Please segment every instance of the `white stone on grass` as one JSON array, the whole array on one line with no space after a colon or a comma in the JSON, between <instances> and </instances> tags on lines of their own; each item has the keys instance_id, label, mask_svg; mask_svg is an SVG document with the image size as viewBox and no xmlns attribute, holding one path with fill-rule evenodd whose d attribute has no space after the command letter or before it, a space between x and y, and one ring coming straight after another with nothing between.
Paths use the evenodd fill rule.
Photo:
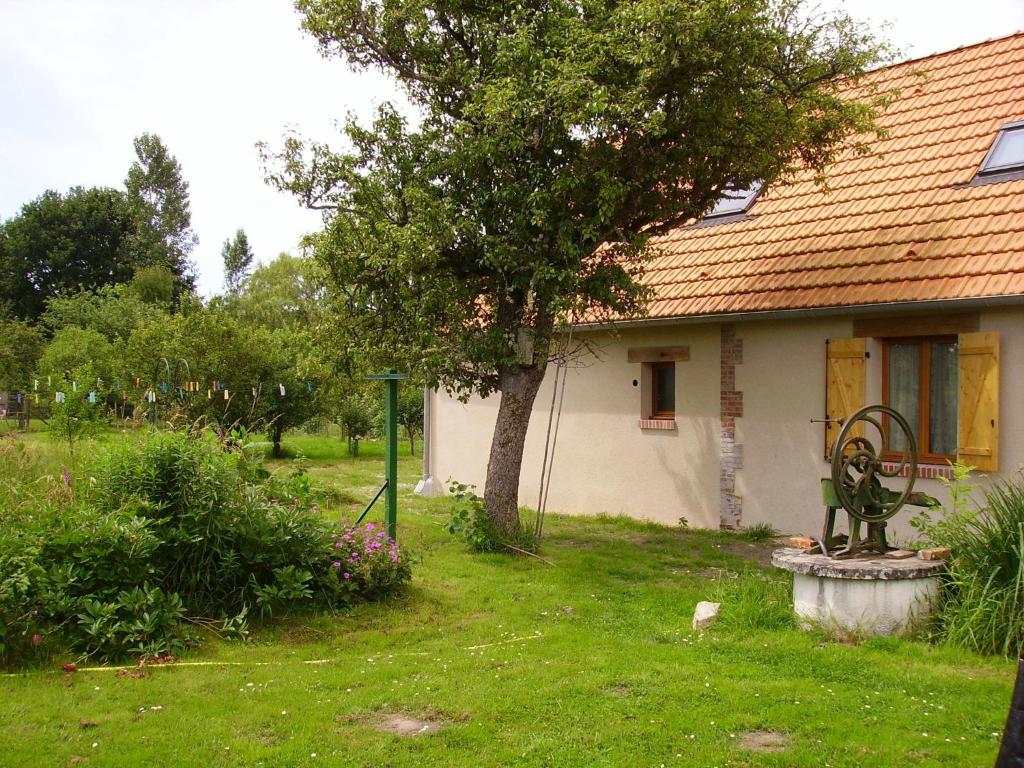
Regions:
<instances>
[{"instance_id":1,"label":"white stone on grass","mask_svg":"<svg viewBox=\"0 0 1024 768\"><path fill-rule=\"evenodd\" d=\"M720 603L702 601L697 604L695 609L692 624L694 630L700 629L710 624L717 618L720 607Z\"/></svg>"}]
</instances>

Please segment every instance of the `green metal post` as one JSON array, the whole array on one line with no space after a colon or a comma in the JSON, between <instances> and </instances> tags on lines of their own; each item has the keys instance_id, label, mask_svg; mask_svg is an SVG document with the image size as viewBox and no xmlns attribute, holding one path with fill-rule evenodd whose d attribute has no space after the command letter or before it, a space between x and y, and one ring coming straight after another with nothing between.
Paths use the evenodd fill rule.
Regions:
<instances>
[{"instance_id":1,"label":"green metal post","mask_svg":"<svg viewBox=\"0 0 1024 768\"><path fill-rule=\"evenodd\" d=\"M386 389L385 414L385 472L387 485L385 494L386 510L386 518L389 538L395 539L397 530L398 444L398 378L389 378L385 381ZM398 372L394 369L389 369L388 374L392 376Z\"/></svg>"}]
</instances>

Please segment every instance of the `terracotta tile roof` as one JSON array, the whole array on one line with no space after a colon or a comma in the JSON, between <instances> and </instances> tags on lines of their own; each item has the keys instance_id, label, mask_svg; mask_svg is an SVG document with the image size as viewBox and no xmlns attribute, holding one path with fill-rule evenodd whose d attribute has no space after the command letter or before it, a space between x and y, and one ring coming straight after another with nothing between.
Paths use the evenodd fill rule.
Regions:
<instances>
[{"instance_id":1,"label":"terracotta tile roof","mask_svg":"<svg viewBox=\"0 0 1024 768\"><path fill-rule=\"evenodd\" d=\"M649 316L658 318L968 298L1024 294L1024 179L968 187L1002 124L1024 118L1024 32L883 69L871 74L883 88L900 88L901 94L879 120L888 133L866 157L849 153L828 169L828 190L815 185L809 173L765 191L743 219L709 226L679 228L653 241L656 254L643 281L655 288Z\"/></svg>"}]
</instances>

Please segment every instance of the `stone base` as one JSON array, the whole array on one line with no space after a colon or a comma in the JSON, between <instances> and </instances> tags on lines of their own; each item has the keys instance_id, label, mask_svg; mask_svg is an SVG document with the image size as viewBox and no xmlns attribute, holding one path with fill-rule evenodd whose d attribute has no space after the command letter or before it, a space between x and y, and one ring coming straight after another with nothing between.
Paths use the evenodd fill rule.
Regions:
<instances>
[{"instance_id":1,"label":"stone base","mask_svg":"<svg viewBox=\"0 0 1024 768\"><path fill-rule=\"evenodd\" d=\"M808 555L798 549L786 548L773 552L773 565L794 573L793 603L795 612L804 626L820 626L846 634L863 635L884 635L903 634L927 618L935 604L945 566L944 562L913 559L896 560L877 555L867 555L839 561L822 555Z\"/></svg>"}]
</instances>

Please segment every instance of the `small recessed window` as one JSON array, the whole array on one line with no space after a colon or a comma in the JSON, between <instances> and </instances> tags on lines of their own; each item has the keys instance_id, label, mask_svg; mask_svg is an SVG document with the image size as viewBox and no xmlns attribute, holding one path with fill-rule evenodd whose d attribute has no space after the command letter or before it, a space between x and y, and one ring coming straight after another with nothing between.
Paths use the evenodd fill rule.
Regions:
<instances>
[{"instance_id":1,"label":"small recessed window","mask_svg":"<svg viewBox=\"0 0 1024 768\"><path fill-rule=\"evenodd\" d=\"M651 419L660 420L675 419L675 363L671 362L651 363Z\"/></svg>"},{"instance_id":2,"label":"small recessed window","mask_svg":"<svg viewBox=\"0 0 1024 768\"><path fill-rule=\"evenodd\" d=\"M727 190L709 213L705 216L705 220L713 219L745 213L752 206L762 189L762 182L756 182L747 188Z\"/></svg>"},{"instance_id":3,"label":"small recessed window","mask_svg":"<svg viewBox=\"0 0 1024 768\"><path fill-rule=\"evenodd\" d=\"M1024 121L1007 124L1001 128L983 162L979 174L985 174L1002 173L1024 169Z\"/></svg>"}]
</instances>

